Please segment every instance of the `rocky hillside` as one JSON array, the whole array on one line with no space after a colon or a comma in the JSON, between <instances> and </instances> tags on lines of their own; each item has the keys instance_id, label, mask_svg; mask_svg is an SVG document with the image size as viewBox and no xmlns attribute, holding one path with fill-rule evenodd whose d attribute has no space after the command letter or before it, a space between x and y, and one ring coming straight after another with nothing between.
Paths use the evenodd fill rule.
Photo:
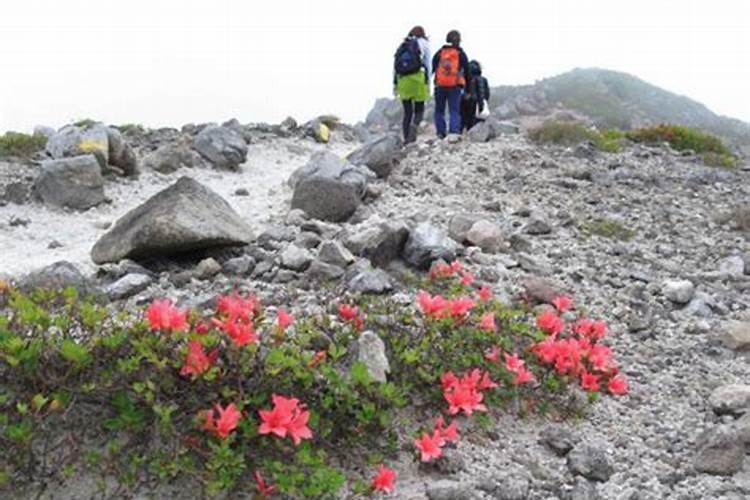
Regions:
<instances>
[{"instance_id":1,"label":"rocky hillside","mask_svg":"<svg viewBox=\"0 0 750 500\"><path fill-rule=\"evenodd\" d=\"M213 307L215 296L235 290L255 292L264 303L286 306L296 317L317 317L329 325L331 306L342 298L372 305L375 297L397 310L407 323L420 322L416 284L436 262L459 260L475 281L464 284L473 290L489 286L500 303L516 306L530 324L559 294L574 297L577 313L607 321L607 340L631 386L623 397L604 396L579 419L562 420L525 414L517 403L495 409L486 420L461 419L462 439L434 464L422 464L414 453L413 434L401 432L386 460L398 473L395 498L426 499L741 499L750 496L750 385L750 366L745 355L750 348L750 171L707 168L696 158L662 147L629 144L619 153L603 153L586 146L570 148L532 144L512 122L483 128L462 140L440 141L425 137L404 149L396 136L379 134L374 117L370 129L339 127L326 145L307 127L228 124L156 131L131 130L122 133L136 160L123 170L101 156L111 147L98 146L98 154L79 154L86 137L75 138L78 154L62 153L39 164L12 161L2 164L4 201L0 209L5 277L17 289L67 285L97 294L110 310L139 313L139 306L164 297L198 312ZM162 486L147 479L125 489L111 475L103 480L87 469L73 475L44 460L26 466L44 472L24 488L26 498L82 498L103 487L109 495L191 497L205 485L190 477ZM357 342L374 380L398 380L387 368L403 361L393 357L398 339L386 335L397 327L391 318L378 314L366 321L368 343ZM369 470L344 452L335 462L350 477L369 477ZM69 261L35 269L45 251ZM122 146L116 133L103 129L100 138ZM0 364L0 377L9 375L10 367ZM79 129L64 136L87 135Z\"/></svg>"},{"instance_id":2,"label":"rocky hillside","mask_svg":"<svg viewBox=\"0 0 750 500\"><path fill-rule=\"evenodd\" d=\"M627 130L664 123L685 125L710 132L724 138L743 151L750 151L750 124L714 113L701 103L657 87L629 74L604 69L591 68L573 70L563 74L541 80L531 85L511 86L499 86L492 89L491 107L496 118L519 120L534 125L547 118L579 119L602 128L615 128ZM395 104L388 107L385 100L377 105L366 121L371 124L386 122L382 117L390 118L396 116L399 110Z\"/></svg>"}]
</instances>

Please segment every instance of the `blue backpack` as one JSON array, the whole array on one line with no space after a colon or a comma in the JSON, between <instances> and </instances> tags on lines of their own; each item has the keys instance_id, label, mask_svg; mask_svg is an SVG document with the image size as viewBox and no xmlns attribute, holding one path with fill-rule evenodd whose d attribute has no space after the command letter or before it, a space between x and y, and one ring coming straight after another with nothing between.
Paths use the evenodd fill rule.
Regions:
<instances>
[{"instance_id":1,"label":"blue backpack","mask_svg":"<svg viewBox=\"0 0 750 500\"><path fill-rule=\"evenodd\" d=\"M413 38L408 38L400 45L394 57L394 69L397 74L402 76L416 73L422 68L421 53L417 39Z\"/></svg>"}]
</instances>

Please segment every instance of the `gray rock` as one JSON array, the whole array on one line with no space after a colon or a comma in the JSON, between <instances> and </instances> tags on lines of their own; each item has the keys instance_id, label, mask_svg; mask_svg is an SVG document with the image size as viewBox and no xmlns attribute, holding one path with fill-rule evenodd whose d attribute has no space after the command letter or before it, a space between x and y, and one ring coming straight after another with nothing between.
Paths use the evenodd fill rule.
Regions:
<instances>
[{"instance_id":1,"label":"gray rock","mask_svg":"<svg viewBox=\"0 0 750 500\"><path fill-rule=\"evenodd\" d=\"M694 460L695 471L716 475L732 475L741 470L743 465L745 454L744 445L735 429L729 426L719 425L706 431L697 438L697 450Z\"/></svg>"},{"instance_id":2,"label":"gray rock","mask_svg":"<svg viewBox=\"0 0 750 500\"><path fill-rule=\"evenodd\" d=\"M104 188L104 182L99 164L93 154L56 160L49 160L42 162L41 172L37 178L34 187L36 192L45 204L57 207L65 207L77 210L85 210L105 201Z\"/></svg>"},{"instance_id":3,"label":"gray rock","mask_svg":"<svg viewBox=\"0 0 750 500\"><path fill-rule=\"evenodd\" d=\"M500 500L527 500L530 488L530 480L527 476L517 473L503 473L479 483L479 489L489 494L493 499Z\"/></svg>"},{"instance_id":4,"label":"gray rock","mask_svg":"<svg viewBox=\"0 0 750 500\"><path fill-rule=\"evenodd\" d=\"M526 225L523 230L528 234L533 235L544 235L548 234L552 232L552 228L549 223L545 220L541 218L537 217L533 217Z\"/></svg>"},{"instance_id":5,"label":"gray rock","mask_svg":"<svg viewBox=\"0 0 750 500\"><path fill-rule=\"evenodd\" d=\"M86 154L93 154L103 170L109 162L109 142L107 128L101 124L95 124L94 126L86 128L73 125L69 125L62 128L47 141L45 148L48 154L54 159L60 159L79 156Z\"/></svg>"},{"instance_id":6,"label":"gray rock","mask_svg":"<svg viewBox=\"0 0 750 500\"><path fill-rule=\"evenodd\" d=\"M484 220L480 220L473 224L466 236L466 240L473 245L477 246L487 253L497 253L500 249L504 240L501 228L497 224Z\"/></svg>"},{"instance_id":7,"label":"gray rock","mask_svg":"<svg viewBox=\"0 0 750 500\"><path fill-rule=\"evenodd\" d=\"M135 153L129 144L125 140L120 131L111 127L107 127L106 132L108 143L108 163L119 168L127 176L132 176L136 175L138 171L137 164L137 159Z\"/></svg>"},{"instance_id":8,"label":"gray rock","mask_svg":"<svg viewBox=\"0 0 750 500\"><path fill-rule=\"evenodd\" d=\"M577 436L567 429L559 425L552 424L545 427L540 433L539 442L545 445L560 457L564 456L573 449L578 441Z\"/></svg>"},{"instance_id":9,"label":"gray rock","mask_svg":"<svg viewBox=\"0 0 750 500\"><path fill-rule=\"evenodd\" d=\"M386 272L381 269L369 269L361 271L356 274L349 280L348 285L349 290L357 293L370 294L383 294L391 291L393 287L390 276Z\"/></svg>"},{"instance_id":10,"label":"gray rock","mask_svg":"<svg viewBox=\"0 0 750 500\"><path fill-rule=\"evenodd\" d=\"M385 345L382 339L376 334L370 331L366 331L361 334L357 340L358 356L358 361L366 365L370 376L374 381L383 383L387 381L387 375L390 371L389 361L386 354Z\"/></svg>"},{"instance_id":11,"label":"gray rock","mask_svg":"<svg viewBox=\"0 0 750 500\"><path fill-rule=\"evenodd\" d=\"M249 192L246 188L239 188L235 190L234 195L237 196L249 196L250 193Z\"/></svg>"},{"instance_id":12,"label":"gray rock","mask_svg":"<svg viewBox=\"0 0 750 500\"><path fill-rule=\"evenodd\" d=\"M318 253L318 258L321 262L344 268L355 260L355 259L351 252L338 241L334 240L330 240L322 243L320 246Z\"/></svg>"},{"instance_id":13,"label":"gray rock","mask_svg":"<svg viewBox=\"0 0 750 500\"><path fill-rule=\"evenodd\" d=\"M738 439L743 443L745 447L746 453L750 452L750 413L744 413L738 420L734 422L734 428L737 433Z\"/></svg>"},{"instance_id":14,"label":"gray rock","mask_svg":"<svg viewBox=\"0 0 750 500\"><path fill-rule=\"evenodd\" d=\"M432 263L441 259L447 262L452 262L456 257L456 252L458 248L458 244L447 236L440 228L428 222L423 222L411 231L404 247L403 254L404 260L413 266L419 269L429 269Z\"/></svg>"},{"instance_id":15,"label":"gray rock","mask_svg":"<svg viewBox=\"0 0 750 500\"><path fill-rule=\"evenodd\" d=\"M348 219L355 211L359 205L364 194L368 179L367 175L360 169L353 167L331 153L324 152L315 154L306 165L295 171L289 179L289 183L294 189L291 205L293 209L301 209L310 217L329 221L338 222Z\"/></svg>"},{"instance_id":16,"label":"gray rock","mask_svg":"<svg viewBox=\"0 0 750 500\"><path fill-rule=\"evenodd\" d=\"M20 205L26 203L29 199L31 191L29 184L22 182L10 182L5 187L3 198L8 202Z\"/></svg>"},{"instance_id":17,"label":"gray rock","mask_svg":"<svg viewBox=\"0 0 750 500\"><path fill-rule=\"evenodd\" d=\"M345 273L344 269L335 265L323 262L319 260L314 260L310 265L307 271L308 276L316 280L337 280L343 277Z\"/></svg>"},{"instance_id":18,"label":"gray rock","mask_svg":"<svg viewBox=\"0 0 750 500\"><path fill-rule=\"evenodd\" d=\"M483 216L479 214L464 213L460 213L453 216L450 220L448 226L448 233L451 238L457 242L462 243L466 242L468 233L474 224L479 221L482 220Z\"/></svg>"},{"instance_id":19,"label":"gray rock","mask_svg":"<svg viewBox=\"0 0 750 500\"><path fill-rule=\"evenodd\" d=\"M575 447L567 456L567 464L570 471L575 475L579 475L594 481L606 482L614 472L612 461L605 450L592 444L584 443Z\"/></svg>"},{"instance_id":20,"label":"gray rock","mask_svg":"<svg viewBox=\"0 0 750 500\"><path fill-rule=\"evenodd\" d=\"M20 280L19 284L19 288L25 291L29 291L35 289L41 289L58 290L66 288L75 288L81 294L86 294L93 290L90 282L80 271L76 266L69 262L65 261L60 261L31 272Z\"/></svg>"},{"instance_id":21,"label":"gray rock","mask_svg":"<svg viewBox=\"0 0 750 500\"><path fill-rule=\"evenodd\" d=\"M750 410L750 385L738 384L731 384L717 387L709 397L709 403L714 412L718 415L723 415L727 414L734 415L742 415Z\"/></svg>"},{"instance_id":22,"label":"gray rock","mask_svg":"<svg viewBox=\"0 0 750 500\"><path fill-rule=\"evenodd\" d=\"M553 270L551 264L544 258L540 256L534 256L524 253L519 253L517 256L518 261L522 269L530 273L540 276L546 276L552 274Z\"/></svg>"},{"instance_id":23,"label":"gray rock","mask_svg":"<svg viewBox=\"0 0 750 500\"><path fill-rule=\"evenodd\" d=\"M204 259L200 261L193 271L193 276L199 280L203 280L211 278L221 272L222 266L213 258L209 257Z\"/></svg>"},{"instance_id":24,"label":"gray rock","mask_svg":"<svg viewBox=\"0 0 750 500\"><path fill-rule=\"evenodd\" d=\"M302 232L295 238L294 243L301 247L309 249L314 249L319 247L322 242L322 238L318 235L311 232L305 231Z\"/></svg>"},{"instance_id":25,"label":"gray rock","mask_svg":"<svg viewBox=\"0 0 750 500\"><path fill-rule=\"evenodd\" d=\"M301 248L294 244L289 244L281 255L281 264L286 268L297 271L303 271L310 265L313 260L313 256L307 249Z\"/></svg>"},{"instance_id":26,"label":"gray rock","mask_svg":"<svg viewBox=\"0 0 750 500\"><path fill-rule=\"evenodd\" d=\"M127 274L104 288L104 291L111 300L121 300L132 296L146 289L153 281L151 277L145 274Z\"/></svg>"},{"instance_id":27,"label":"gray rock","mask_svg":"<svg viewBox=\"0 0 750 500\"><path fill-rule=\"evenodd\" d=\"M493 139L496 135L494 128L490 123L485 121L477 124L470 129L468 133L468 137L471 142L478 143L484 143L488 142Z\"/></svg>"},{"instance_id":28,"label":"gray rock","mask_svg":"<svg viewBox=\"0 0 750 500\"><path fill-rule=\"evenodd\" d=\"M143 167L165 174L172 173L181 168L191 168L202 165L204 161L199 153L190 148L187 144L183 142L171 143L162 146L145 156L142 162Z\"/></svg>"},{"instance_id":29,"label":"gray rock","mask_svg":"<svg viewBox=\"0 0 750 500\"><path fill-rule=\"evenodd\" d=\"M236 170L247 160L247 155L248 149L244 138L235 131L229 128L221 126L210 126L203 129L193 140L193 148L216 167L225 169Z\"/></svg>"},{"instance_id":30,"label":"gray rock","mask_svg":"<svg viewBox=\"0 0 750 500\"><path fill-rule=\"evenodd\" d=\"M396 259L401 255L406 241L409 235L408 227L402 221L389 221L385 222L376 222L358 230L347 237L345 241L345 246L356 255L367 258L376 266L384 266Z\"/></svg>"},{"instance_id":31,"label":"gray rock","mask_svg":"<svg viewBox=\"0 0 750 500\"><path fill-rule=\"evenodd\" d=\"M283 242L290 242L295 239L297 232L294 227L279 225L274 225L265 229L257 238L257 244L264 248L271 250L278 248L278 243Z\"/></svg>"},{"instance_id":32,"label":"gray rock","mask_svg":"<svg viewBox=\"0 0 750 500\"><path fill-rule=\"evenodd\" d=\"M723 259L719 263L719 271L733 277L741 277L745 272L745 262L742 256L738 255L734 255Z\"/></svg>"},{"instance_id":33,"label":"gray rock","mask_svg":"<svg viewBox=\"0 0 750 500\"><path fill-rule=\"evenodd\" d=\"M508 121L494 121L492 124L493 130L494 128L496 134L501 135L514 135L520 133L521 129L518 124Z\"/></svg>"},{"instance_id":34,"label":"gray rock","mask_svg":"<svg viewBox=\"0 0 750 500\"><path fill-rule=\"evenodd\" d=\"M668 280L663 283L662 290L663 295L669 300L677 304L686 304L690 302L695 293L695 287L692 282L685 280Z\"/></svg>"},{"instance_id":35,"label":"gray rock","mask_svg":"<svg viewBox=\"0 0 750 500\"><path fill-rule=\"evenodd\" d=\"M62 248L64 245L57 240L53 240L48 244L47 248L50 249L55 249Z\"/></svg>"},{"instance_id":36,"label":"gray rock","mask_svg":"<svg viewBox=\"0 0 750 500\"><path fill-rule=\"evenodd\" d=\"M746 321L729 321L724 327L724 331L722 336L722 340L725 345L731 349L738 351L750 351L750 322Z\"/></svg>"},{"instance_id":37,"label":"gray rock","mask_svg":"<svg viewBox=\"0 0 750 500\"><path fill-rule=\"evenodd\" d=\"M224 273L229 276L243 276L251 272L255 265L255 261L250 255L243 255L241 256L229 259L223 263L222 269Z\"/></svg>"},{"instance_id":38,"label":"gray rock","mask_svg":"<svg viewBox=\"0 0 750 500\"><path fill-rule=\"evenodd\" d=\"M402 141L399 135L395 134L388 134L368 142L350 154L346 159L351 163L355 165L362 165L367 167L374 172L378 177L383 178L388 177L401 154Z\"/></svg>"},{"instance_id":39,"label":"gray rock","mask_svg":"<svg viewBox=\"0 0 750 500\"><path fill-rule=\"evenodd\" d=\"M575 482L572 489L569 494L568 500L599 500L601 497L597 490L596 483L579 476L575 478Z\"/></svg>"},{"instance_id":40,"label":"gray rock","mask_svg":"<svg viewBox=\"0 0 750 500\"><path fill-rule=\"evenodd\" d=\"M430 500L474 500L476 496L470 486L464 483L450 480L438 480L428 485L426 491L427 498Z\"/></svg>"},{"instance_id":41,"label":"gray rock","mask_svg":"<svg viewBox=\"0 0 750 500\"><path fill-rule=\"evenodd\" d=\"M113 228L100 238L91 251L92 260L96 263L115 262L127 257L136 259L155 256L168 256L187 251L246 244L253 240L252 230L220 196L191 178L182 177L173 185L161 191L117 221Z\"/></svg>"},{"instance_id":42,"label":"gray rock","mask_svg":"<svg viewBox=\"0 0 750 500\"><path fill-rule=\"evenodd\" d=\"M541 278L535 277L530 277L525 279L524 279L522 284L526 297L534 303L551 304L555 297L563 294L564 292L562 288L551 282Z\"/></svg>"}]
</instances>

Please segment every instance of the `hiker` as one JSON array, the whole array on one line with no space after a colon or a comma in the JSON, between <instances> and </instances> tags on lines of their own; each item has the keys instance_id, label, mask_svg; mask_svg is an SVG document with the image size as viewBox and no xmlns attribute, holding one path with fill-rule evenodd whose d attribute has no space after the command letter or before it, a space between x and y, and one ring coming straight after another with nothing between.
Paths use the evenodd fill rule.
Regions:
<instances>
[{"instance_id":1,"label":"hiker","mask_svg":"<svg viewBox=\"0 0 750 500\"><path fill-rule=\"evenodd\" d=\"M469 64L470 82L464 95L461 104L462 130L468 131L477 123L484 121L482 117L487 114L489 110L487 108L490 96L490 90L488 82L486 78L482 76L482 71L481 64L475 60L471 60Z\"/></svg>"},{"instance_id":2,"label":"hiker","mask_svg":"<svg viewBox=\"0 0 750 500\"><path fill-rule=\"evenodd\" d=\"M461 134L461 123L460 104L462 92L467 86L471 77L468 66L468 58L460 47L461 37L459 31L453 30L447 34L446 45L439 49L433 58L432 64L435 77L435 115L434 120L438 137L446 138L445 108L447 103L449 111L449 119L448 132L452 134Z\"/></svg>"},{"instance_id":3,"label":"hiker","mask_svg":"<svg viewBox=\"0 0 750 500\"><path fill-rule=\"evenodd\" d=\"M395 92L402 102L404 112L402 128L405 143L415 142L419 125L424 115L425 103L430 97L429 77L432 63L429 42L424 30L421 26L414 26L396 52L394 59L394 82Z\"/></svg>"}]
</instances>

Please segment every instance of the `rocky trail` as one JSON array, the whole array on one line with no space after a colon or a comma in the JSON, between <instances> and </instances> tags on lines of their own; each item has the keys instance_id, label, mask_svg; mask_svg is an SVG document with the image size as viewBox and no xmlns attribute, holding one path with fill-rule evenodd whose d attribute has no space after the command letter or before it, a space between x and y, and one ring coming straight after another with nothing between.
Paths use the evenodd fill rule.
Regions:
<instances>
[{"instance_id":1,"label":"rocky trail","mask_svg":"<svg viewBox=\"0 0 750 500\"><path fill-rule=\"evenodd\" d=\"M335 294L393 294L394 300L413 301L405 282L439 258L456 257L504 300L544 303L557 293L568 293L593 317L606 318L610 331L609 341L631 383L629 396L601 399L581 421L549 422L509 414L490 430L491 439L469 437L449 453L439 470L424 470L405 451L398 465L398 498L461 499L741 499L750 497L750 359L750 171L706 168L697 159L662 146L629 145L619 153L602 153L585 144L575 148L536 145L507 125L453 142L424 138L402 149L396 138L378 138L364 145L345 129L327 145L296 135L270 134L247 127L247 157L235 171L200 165L164 173L145 168L137 178L109 178L104 186L107 202L84 211L62 210L26 198L0 206L0 274L24 283L26 273L61 260L69 262L79 270L52 266L43 272L58 279L97 288L122 307L131 308L163 296L192 307L204 307L218 292L233 288L253 290L276 301L292 301L295 313L315 313ZM91 247L125 214L182 177L189 176L221 197L256 232L251 243L226 252L199 245L206 253L191 259L150 265L126 260L95 266L90 257ZM0 178L6 187L13 183L29 184L34 175L29 166L0 162ZM174 140L167 138L155 144L137 143L138 159ZM72 498L75 487L60 492Z\"/></svg>"}]
</instances>

